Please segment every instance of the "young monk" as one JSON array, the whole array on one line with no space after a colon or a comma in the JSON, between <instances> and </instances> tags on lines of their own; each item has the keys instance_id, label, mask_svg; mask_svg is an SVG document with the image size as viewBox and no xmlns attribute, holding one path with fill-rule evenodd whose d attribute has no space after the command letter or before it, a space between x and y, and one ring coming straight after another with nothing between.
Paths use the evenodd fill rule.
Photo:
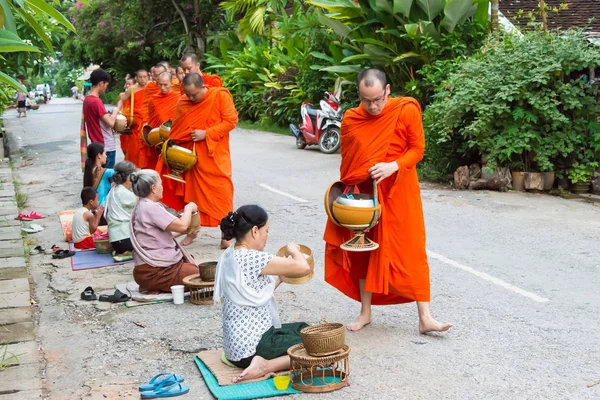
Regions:
<instances>
[{"instance_id":1,"label":"young monk","mask_svg":"<svg viewBox=\"0 0 600 400\"><path fill-rule=\"evenodd\" d=\"M236 125L238 118L231 94L226 88L206 86L198 73L190 73L182 80L186 95L178 101L169 137L180 146L190 149L195 146L198 161L192 168L184 173L185 184L169 179L165 180L165 192L163 203L176 210L181 210L187 201L197 203L200 212L201 226L212 227L219 226L221 219L233 209L233 188L229 136L230 132ZM157 163L156 170L163 175L169 172L161 157ZM221 247L226 248L231 244L222 238Z\"/></svg>"},{"instance_id":2,"label":"young monk","mask_svg":"<svg viewBox=\"0 0 600 400\"><path fill-rule=\"evenodd\" d=\"M341 131L341 157L340 178L344 183L357 185L364 190L373 190L373 180L377 180L379 200L382 205L381 221L367 234L381 246L375 251L356 253L343 251L339 246L352 237L351 232L328 221L324 237L326 243L325 258L325 280L346 295L361 302L361 312L355 321L346 327L353 332L372 322L371 305L396 304L416 301L419 317L419 331L423 333L447 330L453 325L436 321L430 314L430 285L425 243L425 230L416 165L423 157L425 143L420 106L416 100L408 97L390 98L390 86L383 71L375 69L367 69L359 74L357 82L361 104L344 115Z\"/></svg>"},{"instance_id":3,"label":"young monk","mask_svg":"<svg viewBox=\"0 0 600 400\"><path fill-rule=\"evenodd\" d=\"M309 325L304 323L281 324L274 298L274 291L282 282L280 276L299 277L310 273L310 267L305 256L300 252L298 244L288 243L285 257L278 257L263 251L268 238L268 215L261 207L254 205L245 205L223 218L220 224L224 237L228 240L235 238L235 245L228 248L219 259L216 271L214 298L216 303L224 300L222 321L223 329L224 352L228 360L244 370L238 377L233 378L234 383L264 376L268 373L290 369L290 360L287 354L288 348L301 342L300 330Z\"/></svg>"},{"instance_id":4,"label":"young monk","mask_svg":"<svg viewBox=\"0 0 600 400\"><path fill-rule=\"evenodd\" d=\"M165 122L173 119L177 103L181 97L179 93L172 91L172 78L170 72L163 72L157 77L157 82L160 92L150 98L148 105L148 118L147 125L153 128L158 128ZM145 159L140 163L148 168L155 169L160 151L153 147L145 146L142 150L142 154Z\"/></svg>"},{"instance_id":5,"label":"young monk","mask_svg":"<svg viewBox=\"0 0 600 400\"><path fill-rule=\"evenodd\" d=\"M74 247L78 249L95 249L95 244L93 238L92 233L96 231L98 227L104 211L104 205L99 205L98 194L92 187L84 187L81 192L82 207L77 210L73 217L72 228L72 238L74 243Z\"/></svg>"},{"instance_id":6,"label":"young monk","mask_svg":"<svg viewBox=\"0 0 600 400\"><path fill-rule=\"evenodd\" d=\"M145 92L145 88L148 83L149 76L146 70L141 69L136 72L136 83L134 86L134 96L133 100L134 116L134 122L131 128L131 134L128 139L128 145L125 159L139 166L140 151L142 146L141 131L142 123L144 119L143 104ZM118 107L122 108L122 103L131 97L131 91L127 91L122 99L119 100Z\"/></svg>"},{"instance_id":7,"label":"young monk","mask_svg":"<svg viewBox=\"0 0 600 400\"><path fill-rule=\"evenodd\" d=\"M135 84L135 79L128 75L125 81L124 88L124 92L119 95L119 101L123 103L122 114L129 117L131 108L131 98L127 97L127 93L131 87ZM126 154L129 144L129 134L121 134L119 138L120 143L120 147L126 158Z\"/></svg>"}]
</instances>

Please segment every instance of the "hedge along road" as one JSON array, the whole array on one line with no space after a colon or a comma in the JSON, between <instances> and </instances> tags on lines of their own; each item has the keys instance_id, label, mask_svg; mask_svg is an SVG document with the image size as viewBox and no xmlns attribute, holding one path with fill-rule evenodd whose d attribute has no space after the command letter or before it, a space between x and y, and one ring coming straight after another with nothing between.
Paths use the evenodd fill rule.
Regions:
<instances>
[{"instance_id":1,"label":"hedge along road","mask_svg":"<svg viewBox=\"0 0 600 400\"><path fill-rule=\"evenodd\" d=\"M481 192L455 192L424 183L422 193L428 237L432 287L432 311L437 319L455 324L447 334L426 336L418 334L415 304L374 308L374 323L360 332L346 334L351 349L351 386L322 398L403 398L498 399L511 398L591 399L600 397L600 365L597 307L600 302L598 265L599 209L592 204L533 194ZM44 354L47 391L56 398L130 390L133 396L136 384L165 369L184 374L191 391L189 398L210 398L190 359L196 350L221 347L220 307L163 304L126 309L122 306L79 301L79 292L89 284L107 294L114 283L131 280L131 267L113 267L73 273L67 261L49 263L48 257L32 256L32 270L41 308L39 333ZM352 321L360 306L323 282L323 231L326 220L322 198L328 185L338 178L339 155L327 156L314 149L297 150L291 137L238 129L231 136L236 206L255 202L265 207L270 215L270 236L267 250L273 252L290 239L307 245L314 250L317 273L311 284L283 287L277 297L283 321ZM69 100L54 101L20 121L10 111L6 117L6 128L16 133L29 156L15 163L35 210L54 217L43 220L46 230L35 237L47 247L59 240L60 230L54 216L60 210L77 207L81 178L78 159L79 104ZM207 229L191 250L200 261L217 258L218 231ZM146 328L132 324L140 321Z\"/></svg>"}]
</instances>

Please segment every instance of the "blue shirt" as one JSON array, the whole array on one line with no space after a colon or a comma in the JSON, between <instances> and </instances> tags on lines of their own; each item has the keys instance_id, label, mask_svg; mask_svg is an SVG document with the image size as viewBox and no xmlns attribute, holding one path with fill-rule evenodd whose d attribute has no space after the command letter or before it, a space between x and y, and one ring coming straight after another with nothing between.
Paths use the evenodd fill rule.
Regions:
<instances>
[{"instance_id":1,"label":"blue shirt","mask_svg":"<svg viewBox=\"0 0 600 400\"><path fill-rule=\"evenodd\" d=\"M114 174L114 169L106 169L97 188L98 198L100 205L104 205L106 201L106 198L111 188L111 184L112 178Z\"/></svg>"}]
</instances>

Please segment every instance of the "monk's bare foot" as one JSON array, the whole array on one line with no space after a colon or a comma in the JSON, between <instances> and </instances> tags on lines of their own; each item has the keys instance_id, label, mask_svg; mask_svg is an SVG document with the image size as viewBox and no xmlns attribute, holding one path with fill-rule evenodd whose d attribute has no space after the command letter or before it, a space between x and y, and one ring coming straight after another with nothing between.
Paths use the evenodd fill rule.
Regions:
<instances>
[{"instance_id":1,"label":"monk's bare foot","mask_svg":"<svg viewBox=\"0 0 600 400\"><path fill-rule=\"evenodd\" d=\"M187 234L185 238L182 240L181 245L186 246L190 245L196 238L198 236L198 232L194 232L194 233Z\"/></svg>"},{"instance_id":2,"label":"monk's bare foot","mask_svg":"<svg viewBox=\"0 0 600 400\"><path fill-rule=\"evenodd\" d=\"M372 319L370 314L363 314L361 313L355 320L355 321L351 323L346 326L347 330L352 331L357 331L368 325L372 322Z\"/></svg>"},{"instance_id":3,"label":"monk's bare foot","mask_svg":"<svg viewBox=\"0 0 600 400\"><path fill-rule=\"evenodd\" d=\"M259 356L255 356L252 360L250 366L243 371L239 376L232 378L232 383L238 383L246 380L250 380L262 377L266 374L267 364L267 360Z\"/></svg>"},{"instance_id":4,"label":"monk's bare foot","mask_svg":"<svg viewBox=\"0 0 600 400\"><path fill-rule=\"evenodd\" d=\"M221 239L220 247L221 249L225 249L229 248L232 244L231 241L228 241L224 239Z\"/></svg>"},{"instance_id":5,"label":"monk's bare foot","mask_svg":"<svg viewBox=\"0 0 600 400\"><path fill-rule=\"evenodd\" d=\"M432 332L443 332L449 330L453 325L449 323L441 323L430 317L427 318L421 319L419 321L419 330L421 334Z\"/></svg>"}]
</instances>

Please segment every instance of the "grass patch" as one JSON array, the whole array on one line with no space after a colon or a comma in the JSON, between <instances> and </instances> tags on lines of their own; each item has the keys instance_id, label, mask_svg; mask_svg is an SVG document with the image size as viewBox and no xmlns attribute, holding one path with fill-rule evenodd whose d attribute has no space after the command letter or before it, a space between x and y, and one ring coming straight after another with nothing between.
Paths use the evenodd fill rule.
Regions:
<instances>
[{"instance_id":1,"label":"grass patch","mask_svg":"<svg viewBox=\"0 0 600 400\"><path fill-rule=\"evenodd\" d=\"M0 346L0 371L2 371L6 367L13 364L17 364L18 362L18 355L15 354L8 351L8 345L4 345Z\"/></svg>"},{"instance_id":2,"label":"grass patch","mask_svg":"<svg viewBox=\"0 0 600 400\"><path fill-rule=\"evenodd\" d=\"M25 194L19 191L16 192L15 201L18 209L21 210L23 209L27 206L28 202L28 196Z\"/></svg>"},{"instance_id":3,"label":"grass patch","mask_svg":"<svg viewBox=\"0 0 600 400\"><path fill-rule=\"evenodd\" d=\"M278 125L272 122L263 122L259 121L255 122L242 120L237 122L237 127L239 128L253 130L269 132L290 136L292 135L289 128L285 128Z\"/></svg>"}]
</instances>

